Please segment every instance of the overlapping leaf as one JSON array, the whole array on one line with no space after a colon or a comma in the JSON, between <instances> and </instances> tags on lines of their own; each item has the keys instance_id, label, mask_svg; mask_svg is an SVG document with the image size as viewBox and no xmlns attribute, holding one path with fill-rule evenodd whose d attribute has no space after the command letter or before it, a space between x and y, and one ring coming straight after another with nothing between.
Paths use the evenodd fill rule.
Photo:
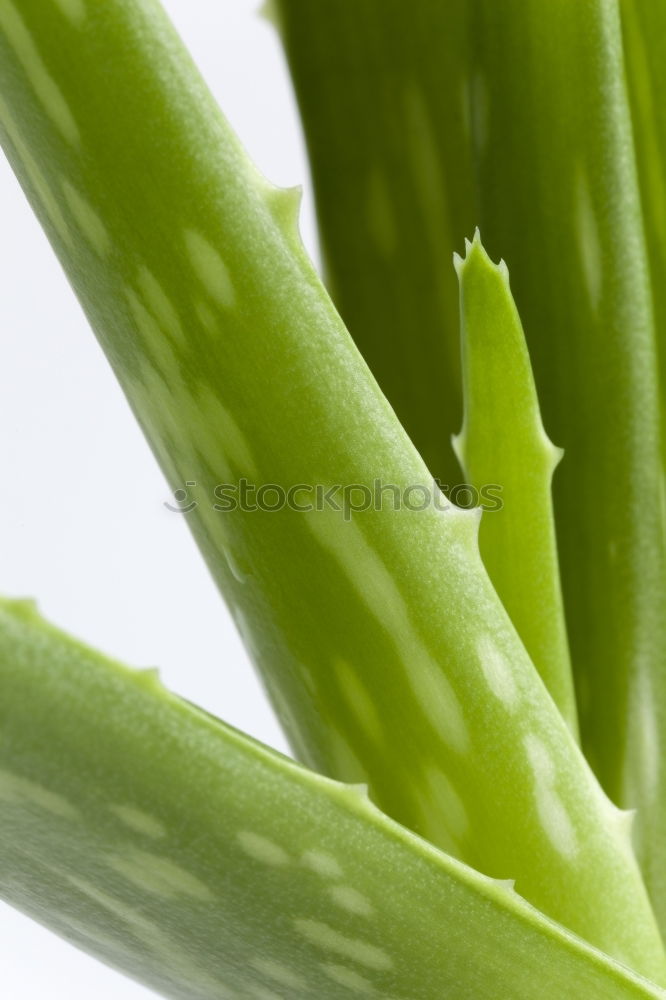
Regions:
<instances>
[{"instance_id":1,"label":"overlapping leaf","mask_svg":"<svg viewBox=\"0 0 666 1000\"><path fill-rule=\"evenodd\" d=\"M439 1000L445 992L461 1000L532 999L536 980L543 1000L558 1000L569 992L593 1000L655 1000L666 995L544 918L511 890L456 862L381 815L360 790L319 777L168 694L153 671L131 671L101 657L44 623L29 604L0 604L0 888L4 897L82 948L175 1000L346 1000L351 994L389 1000Z\"/></svg>"}]
</instances>

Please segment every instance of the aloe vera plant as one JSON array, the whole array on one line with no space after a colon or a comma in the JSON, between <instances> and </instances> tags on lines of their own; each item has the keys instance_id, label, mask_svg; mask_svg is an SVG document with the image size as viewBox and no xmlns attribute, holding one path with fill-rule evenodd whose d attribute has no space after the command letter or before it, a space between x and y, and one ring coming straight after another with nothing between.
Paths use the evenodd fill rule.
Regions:
<instances>
[{"instance_id":1,"label":"aloe vera plant","mask_svg":"<svg viewBox=\"0 0 666 1000\"><path fill-rule=\"evenodd\" d=\"M132 673L60 634L23 601L0 610L0 885L5 898L87 950L172 998L376 997L533 997L535 976L548 969L543 996L665 996L666 961L658 920L664 912L660 768L663 602L663 511L657 502L662 476L658 357L649 281L659 281L655 239L644 237L640 158L656 123L644 118L635 147L617 3L570 1L546 13L535 3L418 4L413 22L401 4L281 1L272 12L286 43L310 144L332 293L363 353L362 357L300 243L297 192L274 188L251 164L156 1L0 0L0 131L5 149L175 494L190 482L202 492L187 521L257 666L300 765L290 762L164 691L153 673ZM464 475L468 494L501 501L481 511L432 477ZM477 235L452 265L476 222L511 266L493 263ZM632 807L638 807L639 838L632 840Z\"/></svg>"}]
</instances>

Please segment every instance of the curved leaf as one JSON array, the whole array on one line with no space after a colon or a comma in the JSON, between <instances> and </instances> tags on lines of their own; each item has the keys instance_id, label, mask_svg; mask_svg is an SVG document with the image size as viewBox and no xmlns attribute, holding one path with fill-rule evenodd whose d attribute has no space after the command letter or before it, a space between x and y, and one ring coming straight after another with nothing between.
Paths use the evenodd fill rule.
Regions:
<instances>
[{"instance_id":1,"label":"curved leaf","mask_svg":"<svg viewBox=\"0 0 666 1000\"><path fill-rule=\"evenodd\" d=\"M251 165L158 6L149 0L108 0L75 19L48 0L0 0L0 80L5 103L0 109L7 152L46 226L79 298L174 489L196 482L192 526L301 758L341 779L368 780L373 800L394 817L492 876L516 879L519 893L588 940L656 979L666 978L663 948L629 842L626 818L605 799L540 681L481 565L473 513L435 507L438 491L424 510L406 504L406 496L432 488L430 475L370 374L325 293L298 239L294 198L271 187ZM351 517L352 500L304 512L303 497L274 511L274 493L257 510L240 499L227 511L216 485L248 482L284 492L303 484L312 491L337 484L371 491L376 480L396 486L403 501L396 510L389 500ZM57 226L46 190L58 193L67 229Z\"/></svg>"},{"instance_id":2,"label":"curved leaf","mask_svg":"<svg viewBox=\"0 0 666 1000\"><path fill-rule=\"evenodd\" d=\"M510 289L506 264L493 265L484 250L477 231L464 259L455 259L460 285L463 384L465 405L462 431L454 443L469 483L477 490L482 515L479 540L482 558L496 589L547 688L573 732L577 732L577 714L562 601L551 494L551 479L562 453L549 440L544 430L523 331Z\"/></svg>"},{"instance_id":3,"label":"curved leaf","mask_svg":"<svg viewBox=\"0 0 666 1000\"><path fill-rule=\"evenodd\" d=\"M540 998L558 1000L569 994L592 1000L656 1000L666 995L542 916L506 885L495 883L434 849L378 812L361 791L313 774L166 692L153 671L131 671L98 655L41 621L30 604L3 602L0 611L0 894L80 947L175 1000L346 1000L351 994L389 1000L440 1000L443 990L459 1000L532 1000L537 980Z\"/></svg>"}]
</instances>

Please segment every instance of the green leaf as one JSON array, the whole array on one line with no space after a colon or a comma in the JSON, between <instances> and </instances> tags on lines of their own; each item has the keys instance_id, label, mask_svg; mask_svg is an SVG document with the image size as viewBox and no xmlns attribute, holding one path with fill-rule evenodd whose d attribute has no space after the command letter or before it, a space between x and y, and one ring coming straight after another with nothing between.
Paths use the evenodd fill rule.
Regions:
<instances>
[{"instance_id":1,"label":"green leaf","mask_svg":"<svg viewBox=\"0 0 666 1000\"><path fill-rule=\"evenodd\" d=\"M417 5L361 0L352 6L332 1L279 0L279 21L304 118L334 295L401 417L436 470L429 435L417 426L420 417L446 435L451 429L448 402L460 392L455 365L441 363L458 341L453 322L441 321L442 356L432 353L433 326L423 322L418 303L437 284L431 273L433 230L452 254L478 223L492 257L508 261L518 310L524 322L545 425L568 456L554 483L554 503L564 601L585 751L610 795L618 802L637 801L650 812L658 783L666 705L660 678L666 675L666 572L658 372L635 153L642 182L648 246L654 261L654 303L661 327L664 316L664 140L662 88L663 2L625 0L625 36L628 60L625 67L617 0L422 2ZM368 223L367 176L380 173L389 205L409 239L408 246L387 257ZM367 302L380 302L397 290L411 305L404 325L397 305L377 330L360 306L367 281ZM405 353L419 360L423 400L406 399ZM427 180L417 184L410 165L420 161L429 149ZM421 109L417 124L404 113L408 93ZM633 130L624 74L627 68L634 113ZM655 828L654 845L662 838L660 821Z\"/></svg>"},{"instance_id":2,"label":"green leaf","mask_svg":"<svg viewBox=\"0 0 666 1000\"><path fill-rule=\"evenodd\" d=\"M648 248L660 374L662 454L666 448L666 105L663 99L666 82L666 5L643 0L626 0L621 6L627 77L642 199L643 217ZM666 676L662 664L656 659L638 674L630 696L626 758L622 774L621 802L637 809L636 842L643 871L664 933L666 929L666 855L664 851L664 832L666 828L666 789L663 762L666 752ZM654 501L664 509L663 485Z\"/></svg>"},{"instance_id":3,"label":"green leaf","mask_svg":"<svg viewBox=\"0 0 666 1000\"><path fill-rule=\"evenodd\" d=\"M642 200L642 214L648 249L660 371L660 384L662 403L662 421L666 418L666 297L666 145L666 106L662 98L666 87L666 5L650 0L620 0L628 91L631 104L633 130ZM666 441L662 422L662 444Z\"/></svg>"},{"instance_id":4,"label":"green leaf","mask_svg":"<svg viewBox=\"0 0 666 1000\"><path fill-rule=\"evenodd\" d=\"M474 8L474 71L484 103L483 127L476 136L481 210L479 221L487 251L508 261L515 300L524 325L545 426L566 455L553 484L560 567L584 750L611 797L621 803L635 742L659 732L664 714L666 655L666 583L658 374L645 244L625 76L618 5L614 0L571 0L545 5L538 0L481 0ZM649 737L651 759L657 761L662 736Z\"/></svg>"},{"instance_id":5,"label":"green leaf","mask_svg":"<svg viewBox=\"0 0 666 1000\"><path fill-rule=\"evenodd\" d=\"M413 510L404 501L409 491L432 490L430 475L359 355L299 244L294 197L271 187L249 162L156 3L110 0L73 19L49 0L0 1L0 80L4 144L101 342L174 490L194 481L197 507L187 516L301 759L336 778L368 781L372 798L385 812L492 876L515 879L520 894L583 937L658 981L666 978L664 951L631 848L626 817L603 796L530 662L483 568L478 551L475 514L452 508ZM376 480L397 487L403 502L394 510L390 500L353 517L348 495L340 510L265 509L215 508L216 485L244 480L287 492L292 486L373 488ZM61 233L45 190L61 205L66 228Z\"/></svg>"},{"instance_id":6,"label":"green leaf","mask_svg":"<svg viewBox=\"0 0 666 1000\"><path fill-rule=\"evenodd\" d=\"M180 1000L295 1000L316 996L341 1000L353 995L399 1000L439 1000L443 990L460 1000L533 999L536 980L543 1000L558 1000L569 993L591 1000L645 1000L666 995L548 920L511 890L452 860L383 816L359 790L315 775L166 692L153 671L131 671L82 646L42 621L28 602L0 604L0 891L4 898L87 951L168 996Z\"/></svg>"},{"instance_id":7,"label":"green leaf","mask_svg":"<svg viewBox=\"0 0 666 1000\"><path fill-rule=\"evenodd\" d=\"M467 95L469 72L467 41L468 0L424 0L408 5L401 0L315 0L277 0L278 24L298 98L312 170L328 287L351 333L430 471L450 487L460 483L460 471L450 447L450 436L459 429L461 408L457 286L450 264L452 253L477 223L472 152L468 138Z\"/></svg>"},{"instance_id":8,"label":"green leaf","mask_svg":"<svg viewBox=\"0 0 666 1000\"><path fill-rule=\"evenodd\" d=\"M494 265L483 249L477 232L464 260L456 258L460 287L463 383L465 404L463 429L454 443L468 482L477 489L477 499L483 511L479 539L481 555L493 583L544 682L573 732L577 730L576 708L562 603L551 495L551 478L562 452L551 444L543 427L524 334L511 293L506 265Z\"/></svg>"}]
</instances>

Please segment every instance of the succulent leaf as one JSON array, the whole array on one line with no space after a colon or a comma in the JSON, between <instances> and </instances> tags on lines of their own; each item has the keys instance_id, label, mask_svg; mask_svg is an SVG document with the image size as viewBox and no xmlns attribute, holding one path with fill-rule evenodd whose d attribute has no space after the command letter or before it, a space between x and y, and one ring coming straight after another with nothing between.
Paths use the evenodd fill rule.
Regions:
<instances>
[{"instance_id":1,"label":"succulent leaf","mask_svg":"<svg viewBox=\"0 0 666 1000\"><path fill-rule=\"evenodd\" d=\"M548 438L543 427L524 334L511 293L506 265L494 265L484 251L477 231L464 259L455 260L460 284L464 423L454 444L468 483L474 488L482 513L479 536L481 555L493 583L546 686L573 732L577 731L576 707L561 593L551 493L552 474L562 455Z\"/></svg>"},{"instance_id":2,"label":"succulent leaf","mask_svg":"<svg viewBox=\"0 0 666 1000\"><path fill-rule=\"evenodd\" d=\"M532 1000L536 980L543 1000L557 1000L569 993L591 1000L657 1000L666 994L545 918L510 889L451 859L381 814L358 789L320 777L212 718L163 689L155 672L128 670L79 644L43 621L28 602L0 603L0 893L6 899L81 948L174 1000L344 1000L353 995L389 1000L439 1000L443 989L460 1000Z\"/></svg>"},{"instance_id":3,"label":"succulent leaf","mask_svg":"<svg viewBox=\"0 0 666 1000\"><path fill-rule=\"evenodd\" d=\"M351 486L371 490L377 479L406 491L433 489L430 475L350 339L276 199L280 197L251 165L158 5L149 0L110 0L73 19L49 0L0 0L0 77L4 144L174 491L195 483L197 506L187 516L301 758L334 777L368 782L371 796L386 812L491 876L516 879L517 892L583 937L658 981L666 978L663 949L621 815L602 794L521 644L480 562L474 514L454 509L386 507L354 513L352 502L307 512L291 506L219 510L217 485L248 482L277 488ZM54 197L65 223L53 214Z\"/></svg>"}]
</instances>

